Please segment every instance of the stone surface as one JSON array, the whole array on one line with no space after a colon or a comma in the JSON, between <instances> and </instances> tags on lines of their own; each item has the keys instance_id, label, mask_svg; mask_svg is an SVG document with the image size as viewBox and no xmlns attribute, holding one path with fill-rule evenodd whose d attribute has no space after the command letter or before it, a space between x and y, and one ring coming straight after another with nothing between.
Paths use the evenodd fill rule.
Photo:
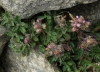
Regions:
<instances>
[{"instance_id":1,"label":"stone surface","mask_svg":"<svg viewBox=\"0 0 100 72\"><path fill-rule=\"evenodd\" d=\"M2 57L2 62L4 66L5 71L8 72L61 72L55 65L51 65L48 61L44 59L44 55L39 52L40 51L33 50L29 56L22 57L22 56L14 52L9 48L8 47L7 52L6 50Z\"/></svg>"},{"instance_id":2,"label":"stone surface","mask_svg":"<svg viewBox=\"0 0 100 72\"><path fill-rule=\"evenodd\" d=\"M2 52L5 45L9 39L9 37L4 33L6 33L6 29L2 26L0 24L0 56Z\"/></svg>"},{"instance_id":3,"label":"stone surface","mask_svg":"<svg viewBox=\"0 0 100 72\"><path fill-rule=\"evenodd\" d=\"M78 4L82 4L80 3L86 4L91 3L96 1L98 0L0 0L0 6L1 6L8 11L13 14L16 15L20 16L22 18L27 18L31 17L31 16L43 11L52 10L56 10L68 8L74 6Z\"/></svg>"},{"instance_id":4,"label":"stone surface","mask_svg":"<svg viewBox=\"0 0 100 72\"><path fill-rule=\"evenodd\" d=\"M71 13L75 16L77 15L81 15L85 17L84 18L88 20L93 24L97 22L100 22L100 1L96 1L96 2L88 4L83 4L75 6L71 8L65 10L65 11L69 11Z\"/></svg>"}]
</instances>

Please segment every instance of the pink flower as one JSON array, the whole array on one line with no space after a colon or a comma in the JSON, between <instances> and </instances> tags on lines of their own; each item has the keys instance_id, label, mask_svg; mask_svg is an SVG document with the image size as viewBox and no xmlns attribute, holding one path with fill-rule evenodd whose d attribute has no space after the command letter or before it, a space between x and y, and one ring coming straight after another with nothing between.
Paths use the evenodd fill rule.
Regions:
<instances>
[{"instance_id":1,"label":"pink flower","mask_svg":"<svg viewBox=\"0 0 100 72\"><path fill-rule=\"evenodd\" d=\"M85 19L84 21L83 19L83 23L86 23Z\"/></svg>"},{"instance_id":2,"label":"pink flower","mask_svg":"<svg viewBox=\"0 0 100 72\"><path fill-rule=\"evenodd\" d=\"M73 27L72 30L74 32L77 30L76 27Z\"/></svg>"},{"instance_id":3,"label":"pink flower","mask_svg":"<svg viewBox=\"0 0 100 72\"><path fill-rule=\"evenodd\" d=\"M77 21L81 23L82 23L82 19L80 17Z\"/></svg>"},{"instance_id":4,"label":"pink flower","mask_svg":"<svg viewBox=\"0 0 100 72\"><path fill-rule=\"evenodd\" d=\"M37 22L33 22L33 25L39 24Z\"/></svg>"},{"instance_id":5,"label":"pink flower","mask_svg":"<svg viewBox=\"0 0 100 72\"><path fill-rule=\"evenodd\" d=\"M46 47L48 48L52 48L54 47L50 44Z\"/></svg>"},{"instance_id":6,"label":"pink flower","mask_svg":"<svg viewBox=\"0 0 100 72\"><path fill-rule=\"evenodd\" d=\"M24 41L25 44L27 44L31 41L30 40L29 38L25 38Z\"/></svg>"},{"instance_id":7,"label":"pink flower","mask_svg":"<svg viewBox=\"0 0 100 72\"><path fill-rule=\"evenodd\" d=\"M77 26L78 27L80 27L82 25L78 23Z\"/></svg>"},{"instance_id":8,"label":"pink flower","mask_svg":"<svg viewBox=\"0 0 100 72\"><path fill-rule=\"evenodd\" d=\"M76 18L79 18L79 16L76 16Z\"/></svg>"},{"instance_id":9,"label":"pink flower","mask_svg":"<svg viewBox=\"0 0 100 72\"><path fill-rule=\"evenodd\" d=\"M37 22L40 23L41 23L42 19L37 19Z\"/></svg>"},{"instance_id":10,"label":"pink flower","mask_svg":"<svg viewBox=\"0 0 100 72\"><path fill-rule=\"evenodd\" d=\"M41 29L36 29L36 32L39 33L41 32Z\"/></svg>"},{"instance_id":11,"label":"pink flower","mask_svg":"<svg viewBox=\"0 0 100 72\"><path fill-rule=\"evenodd\" d=\"M72 25L75 27L78 25L76 24Z\"/></svg>"},{"instance_id":12,"label":"pink flower","mask_svg":"<svg viewBox=\"0 0 100 72\"><path fill-rule=\"evenodd\" d=\"M90 25L90 22L88 22L85 24Z\"/></svg>"},{"instance_id":13,"label":"pink flower","mask_svg":"<svg viewBox=\"0 0 100 72\"><path fill-rule=\"evenodd\" d=\"M39 24L35 24L37 25L34 25L34 29L40 29L41 28Z\"/></svg>"}]
</instances>

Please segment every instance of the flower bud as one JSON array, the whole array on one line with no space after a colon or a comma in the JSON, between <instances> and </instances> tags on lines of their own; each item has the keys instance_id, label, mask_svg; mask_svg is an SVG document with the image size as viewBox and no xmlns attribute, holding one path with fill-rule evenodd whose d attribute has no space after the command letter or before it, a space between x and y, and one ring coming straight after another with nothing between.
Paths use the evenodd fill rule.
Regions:
<instances>
[{"instance_id":1,"label":"flower bud","mask_svg":"<svg viewBox=\"0 0 100 72\"><path fill-rule=\"evenodd\" d=\"M82 25L78 24L77 23L77 27L80 27Z\"/></svg>"},{"instance_id":2,"label":"flower bud","mask_svg":"<svg viewBox=\"0 0 100 72\"><path fill-rule=\"evenodd\" d=\"M46 29L46 24L42 24L42 28L45 29Z\"/></svg>"},{"instance_id":3,"label":"flower bud","mask_svg":"<svg viewBox=\"0 0 100 72\"><path fill-rule=\"evenodd\" d=\"M36 32L39 33L41 32L41 29L36 29Z\"/></svg>"},{"instance_id":4,"label":"flower bud","mask_svg":"<svg viewBox=\"0 0 100 72\"><path fill-rule=\"evenodd\" d=\"M30 43L30 39L29 38L25 38L24 41L25 45L26 44Z\"/></svg>"},{"instance_id":5,"label":"flower bud","mask_svg":"<svg viewBox=\"0 0 100 72\"><path fill-rule=\"evenodd\" d=\"M41 23L42 19L37 19L37 22L40 23Z\"/></svg>"},{"instance_id":6,"label":"flower bud","mask_svg":"<svg viewBox=\"0 0 100 72\"><path fill-rule=\"evenodd\" d=\"M39 24L35 24L37 25L34 25L34 29L40 29L41 28Z\"/></svg>"},{"instance_id":7,"label":"flower bud","mask_svg":"<svg viewBox=\"0 0 100 72\"><path fill-rule=\"evenodd\" d=\"M79 16L76 16L76 18L79 18Z\"/></svg>"},{"instance_id":8,"label":"flower bud","mask_svg":"<svg viewBox=\"0 0 100 72\"><path fill-rule=\"evenodd\" d=\"M77 21L81 23L82 23L82 19L80 17Z\"/></svg>"},{"instance_id":9,"label":"flower bud","mask_svg":"<svg viewBox=\"0 0 100 72\"><path fill-rule=\"evenodd\" d=\"M77 30L74 26L72 29L73 33L74 32Z\"/></svg>"}]
</instances>

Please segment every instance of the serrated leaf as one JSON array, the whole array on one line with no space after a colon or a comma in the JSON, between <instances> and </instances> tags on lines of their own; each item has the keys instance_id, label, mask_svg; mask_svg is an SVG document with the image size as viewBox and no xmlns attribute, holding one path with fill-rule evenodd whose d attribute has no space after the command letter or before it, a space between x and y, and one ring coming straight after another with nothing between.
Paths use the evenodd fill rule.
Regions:
<instances>
[{"instance_id":1,"label":"serrated leaf","mask_svg":"<svg viewBox=\"0 0 100 72\"><path fill-rule=\"evenodd\" d=\"M45 47L43 45L39 45L39 48L42 53L46 52L45 51Z\"/></svg>"},{"instance_id":2,"label":"serrated leaf","mask_svg":"<svg viewBox=\"0 0 100 72\"><path fill-rule=\"evenodd\" d=\"M24 35L26 33L26 29L23 27L21 27L20 30Z\"/></svg>"},{"instance_id":3,"label":"serrated leaf","mask_svg":"<svg viewBox=\"0 0 100 72\"><path fill-rule=\"evenodd\" d=\"M18 37L16 37L16 41L19 42L20 42L20 38Z\"/></svg>"},{"instance_id":4,"label":"serrated leaf","mask_svg":"<svg viewBox=\"0 0 100 72\"><path fill-rule=\"evenodd\" d=\"M10 22L12 27L13 25L14 27L14 21L12 20Z\"/></svg>"},{"instance_id":5,"label":"serrated leaf","mask_svg":"<svg viewBox=\"0 0 100 72\"><path fill-rule=\"evenodd\" d=\"M52 30L52 35L57 35L57 33L53 31Z\"/></svg>"},{"instance_id":6,"label":"serrated leaf","mask_svg":"<svg viewBox=\"0 0 100 72\"><path fill-rule=\"evenodd\" d=\"M62 32L60 30L57 34L57 39L61 38L62 36Z\"/></svg>"},{"instance_id":7,"label":"serrated leaf","mask_svg":"<svg viewBox=\"0 0 100 72\"><path fill-rule=\"evenodd\" d=\"M34 36L33 39L34 41L38 41L39 40L38 37Z\"/></svg>"},{"instance_id":8,"label":"serrated leaf","mask_svg":"<svg viewBox=\"0 0 100 72\"><path fill-rule=\"evenodd\" d=\"M46 16L40 16L36 19L42 19L42 20L46 18Z\"/></svg>"},{"instance_id":9,"label":"serrated leaf","mask_svg":"<svg viewBox=\"0 0 100 72\"><path fill-rule=\"evenodd\" d=\"M50 20L51 20L51 16L50 15L46 15L47 19Z\"/></svg>"},{"instance_id":10,"label":"serrated leaf","mask_svg":"<svg viewBox=\"0 0 100 72\"><path fill-rule=\"evenodd\" d=\"M18 16L16 16L15 19L16 24L20 23L19 24L21 23L21 18Z\"/></svg>"},{"instance_id":11,"label":"serrated leaf","mask_svg":"<svg viewBox=\"0 0 100 72\"><path fill-rule=\"evenodd\" d=\"M64 34L64 38L67 40L71 39L70 38L70 35L68 34Z\"/></svg>"},{"instance_id":12,"label":"serrated leaf","mask_svg":"<svg viewBox=\"0 0 100 72\"><path fill-rule=\"evenodd\" d=\"M55 42L57 41L57 38L54 34L52 37L51 35L51 40Z\"/></svg>"},{"instance_id":13,"label":"serrated leaf","mask_svg":"<svg viewBox=\"0 0 100 72\"><path fill-rule=\"evenodd\" d=\"M78 49L78 51L77 51L74 59L76 60L80 58L80 56L81 58L84 53L84 50L82 49Z\"/></svg>"},{"instance_id":14,"label":"serrated leaf","mask_svg":"<svg viewBox=\"0 0 100 72\"><path fill-rule=\"evenodd\" d=\"M12 27L12 31L15 32L19 29L18 28L16 25L16 27Z\"/></svg>"},{"instance_id":15,"label":"serrated leaf","mask_svg":"<svg viewBox=\"0 0 100 72\"><path fill-rule=\"evenodd\" d=\"M6 33L8 36L15 36L12 34L14 33L10 31Z\"/></svg>"},{"instance_id":16,"label":"serrated leaf","mask_svg":"<svg viewBox=\"0 0 100 72\"><path fill-rule=\"evenodd\" d=\"M59 41L60 42L64 42L66 40L64 38L60 38Z\"/></svg>"},{"instance_id":17,"label":"serrated leaf","mask_svg":"<svg viewBox=\"0 0 100 72\"><path fill-rule=\"evenodd\" d=\"M66 66L62 66L64 67L62 68L64 72L67 71L67 70Z\"/></svg>"},{"instance_id":18,"label":"serrated leaf","mask_svg":"<svg viewBox=\"0 0 100 72\"><path fill-rule=\"evenodd\" d=\"M22 47L21 45L21 50L23 53L24 49L25 51L26 45L23 45Z\"/></svg>"},{"instance_id":19,"label":"serrated leaf","mask_svg":"<svg viewBox=\"0 0 100 72\"><path fill-rule=\"evenodd\" d=\"M20 25L22 26L25 26L25 23L23 22L22 21Z\"/></svg>"},{"instance_id":20,"label":"serrated leaf","mask_svg":"<svg viewBox=\"0 0 100 72\"><path fill-rule=\"evenodd\" d=\"M100 40L100 33L96 33L97 39L98 40Z\"/></svg>"}]
</instances>

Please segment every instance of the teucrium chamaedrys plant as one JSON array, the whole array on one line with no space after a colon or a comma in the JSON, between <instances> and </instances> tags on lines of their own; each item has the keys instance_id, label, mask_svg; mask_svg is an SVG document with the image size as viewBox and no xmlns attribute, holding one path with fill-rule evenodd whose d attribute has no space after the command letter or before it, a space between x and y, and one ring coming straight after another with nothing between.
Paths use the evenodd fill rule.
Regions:
<instances>
[{"instance_id":1,"label":"teucrium chamaedrys plant","mask_svg":"<svg viewBox=\"0 0 100 72\"><path fill-rule=\"evenodd\" d=\"M45 13L41 16L37 17L37 19L34 19L34 21L26 23L21 20L19 16L13 16L11 15L7 12L6 11L3 15L3 20L1 24L5 26L7 29L7 35L11 37L10 42L11 42L9 46L14 50L14 51L19 52L23 55L29 55L30 51L35 47L40 49L41 52L43 52L46 58L47 59L52 63L57 63L61 68L63 72L84 72L88 72L89 68L90 70L91 68L96 70L95 68L97 67L93 61L95 62L99 62L100 58L99 54L100 54L99 48L99 44L98 44L100 39L100 35L98 31L100 27L100 26L95 25L97 26L90 27L92 26L89 21L86 21L83 16L78 16L74 17L70 12L69 15L72 20L68 21L66 15L57 15L54 13L49 13L51 12ZM99 27L98 29L96 28ZM95 55L94 57L92 56ZM93 59L97 59L95 60ZM99 68L98 69L99 71Z\"/></svg>"}]
</instances>

